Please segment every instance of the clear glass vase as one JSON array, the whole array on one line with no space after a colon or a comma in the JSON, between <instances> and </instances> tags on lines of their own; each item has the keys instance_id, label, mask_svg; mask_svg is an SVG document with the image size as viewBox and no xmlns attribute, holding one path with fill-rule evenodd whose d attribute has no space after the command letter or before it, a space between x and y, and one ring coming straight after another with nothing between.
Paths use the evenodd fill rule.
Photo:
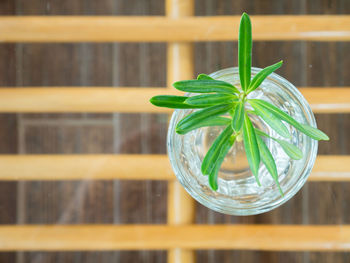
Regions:
<instances>
[{"instance_id":1,"label":"clear glass vase","mask_svg":"<svg viewBox=\"0 0 350 263\"><path fill-rule=\"evenodd\" d=\"M236 141L226 157L218 175L218 190L214 191L209 187L208 178L201 173L201 163L212 143L224 127L205 127L190 132L185 135L180 135L175 132L176 124L184 117L195 110L185 110L175 110L170 121L167 142L168 153L172 167L179 181L191 196L206 207L222 213L234 215L253 215L269 211L281 205L294 196L305 183L314 164L317 153L318 142L312 139L285 123L292 136L288 139L283 138L274 131L261 119L254 115L250 116L254 126L264 131L271 136L285 140L297 146L304 154L302 160L293 160L286 155L278 143L270 139L264 139L276 162L280 184L285 196L281 196L275 183L265 166L261 164L259 170L259 176L262 186L258 186L249 168L242 141ZM280 108L299 122L316 127L315 119L308 103L299 91L287 80L273 73L263 83L257 90L249 94L248 98L257 98L265 100ZM226 81L239 88L239 77L238 68L228 68L210 74L214 79ZM252 77L262 69L252 68Z\"/></svg>"}]
</instances>

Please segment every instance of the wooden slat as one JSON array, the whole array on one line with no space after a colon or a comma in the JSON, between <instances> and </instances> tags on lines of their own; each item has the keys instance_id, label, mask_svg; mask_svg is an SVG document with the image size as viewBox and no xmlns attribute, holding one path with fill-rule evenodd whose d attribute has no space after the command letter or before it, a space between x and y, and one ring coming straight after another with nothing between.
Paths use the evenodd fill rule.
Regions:
<instances>
[{"instance_id":1,"label":"wooden slat","mask_svg":"<svg viewBox=\"0 0 350 263\"><path fill-rule=\"evenodd\" d=\"M0 155L0 180L79 180L83 179L106 180L112 179L141 180L147 179L154 180L170 180L175 178L172 172L169 161L166 155L138 155L133 155L16 155Z\"/></svg>"},{"instance_id":2,"label":"wooden slat","mask_svg":"<svg viewBox=\"0 0 350 263\"><path fill-rule=\"evenodd\" d=\"M327 225L318 226L312 225L307 226L297 225L192 225L184 226L146 225L86 225L64 226L60 225L50 226L22 225L24 226L0 226L0 251L20 250L27 251L38 250L42 251L51 250L69 251L80 250L137 250L170 249L178 247L189 249L229 249L252 250L299 251L350 251L350 225L337 226Z\"/></svg>"},{"instance_id":3,"label":"wooden slat","mask_svg":"<svg viewBox=\"0 0 350 263\"><path fill-rule=\"evenodd\" d=\"M350 87L343 87L345 88L337 87L322 87L316 88L307 87L299 89L311 106L312 110L316 113L350 113Z\"/></svg>"},{"instance_id":4,"label":"wooden slat","mask_svg":"<svg viewBox=\"0 0 350 263\"><path fill-rule=\"evenodd\" d=\"M176 178L173 174L167 155L139 155L135 154L133 155L0 155L0 180L83 180L87 179L102 180L122 179L123 180L172 180ZM321 156L317 157L315 165L309 180L312 181L350 181L350 156Z\"/></svg>"},{"instance_id":5,"label":"wooden slat","mask_svg":"<svg viewBox=\"0 0 350 263\"><path fill-rule=\"evenodd\" d=\"M34 87L26 88L0 88L0 112L20 112L27 113L32 112L36 113L41 112L111 112L129 112L134 113L138 112L161 113L172 113L170 109L156 107L149 103L149 99L155 95L173 94L182 95L183 93L163 88L151 88L143 87L138 88L132 87L128 88L86 87L48 87L44 88ZM315 113L350 113L350 87L339 88L335 87L310 87L306 88L299 88L310 104Z\"/></svg>"},{"instance_id":6,"label":"wooden slat","mask_svg":"<svg viewBox=\"0 0 350 263\"><path fill-rule=\"evenodd\" d=\"M191 17L176 19L164 17L131 17L75 16L15 16L11 17L1 16L0 21L0 41L5 42L77 42L92 41L96 42L133 41L139 42L182 41L215 41L236 40L238 34L239 16ZM350 41L350 16L332 16L328 15L296 16L252 16L254 40L309 40L332 41Z\"/></svg>"},{"instance_id":7,"label":"wooden slat","mask_svg":"<svg viewBox=\"0 0 350 263\"><path fill-rule=\"evenodd\" d=\"M309 181L350 181L350 156L346 155L347 156L339 156L319 155L316 160L315 165L309 178Z\"/></svg>"},{"instance_id":8,"label":"wooden slat","mask_svg":"<svg viewBox=\"0 0 350 263\"><path fill-rule=\"evenodd\" d=\"M172 86L173 82L183 79L192 79L194 70L193 47L193 43L187 43L173 42L167 44L167 86L170 91L174 92L175 90ZM184 225L193 223L195 218L195 201L185 190L178 181L172 181L168 183L167 206L167 223L171 225ZM186 17L190 17L194 15L194 0L166 0L166 16L170 19L181 19ZM195 255L194 251L175 247L167 251L167 263L195 263Z\"/></svg>"},{"instance_id":9,"label":"wooden slat","mask_svg":"<svg viewBox=\"0 0 350 263\"><path fill-rule=\"evenodd\" d=\"M66 87L60 88L56 87L48 88L43 88L34 87L30 88L0 88L0 111L3 112L112 112L112 111L136 113L137 112L171 112L171 110L165 109L160 109L152 105L148 100L153 96L159 94L167 94L170 92L163 88L118 88L96 87L88 88L72 87L68 88Z\"/></svg>"}]
</instances>

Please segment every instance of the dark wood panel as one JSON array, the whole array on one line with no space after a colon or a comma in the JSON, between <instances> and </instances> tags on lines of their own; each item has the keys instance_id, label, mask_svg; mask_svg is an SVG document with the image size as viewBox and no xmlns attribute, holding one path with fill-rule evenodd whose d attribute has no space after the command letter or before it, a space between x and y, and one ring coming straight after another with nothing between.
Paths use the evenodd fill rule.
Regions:
<instances>
[{"instance_id":1,"label":"dark wood panel","mask_svg":"<svg viewBox=\"0 0 350 263\"><path fill-rule=\"evenodd\" d=\"M23 86L49 86L80 85L79 81L81 77L82 71L77 65L79 64L79 59L83 59L79 56L81 45L65 44L21 44L22 48L22 75L21 77Z\"/></svg>"},{"instance_id":2,"label":"dark wood panel","mask_svg":"<svg viewBox=\"0 0 350 263\"><path fill-rule=\"evenodd\" d=\"M225 263L234 262L261 262L265 263L270 262L282 263L289 262L305 262L309 263L328 262L349 262L350 257L350 253L337 253L321 252L323 253L316 252L310 253L310 256L305 253L301 252L275 252L273 253L269 252L247 251L217 251L218 256L215 258L216 262L221 262ZM203 255L208 252L202 251L197 251L197 262L209 262L207 258ZM226 254L225 258L222 256Z\"/></svg>"},{"instance_id":3,"label":"dark wood panel","mask_svg":"<svg viewBox=\"0 0 350 263\"><path fill-rule=\"evenodd\" d=\"M105 252L43 252L39 254L36 252L25 252L26 263L36 263L40 262L51 263L71 263L82 262L86 263L107 262L120 262L124 263L147 262L166 262L166 251L154 251L148 252L146 257L146 252L126 251L118 252L108 251ZM132 255L133 257L125 260L123 259L128 255ZM123 260L120 260L122 256Z\"/></svg>"},{"instance_id":4,"label":"dark wood panel","mask_svg":"<svg viewBox=\"0 0 350 263\"><path fill-rule=\"evenodd\" d=\"M63 0L32 0L30 1L20 0L16 2L19 9L18 13L26 15L164 15L165 4L163 0L150 0L146 1L130 0L120 0L116 1L110 0L97 1L91 0L81 0L77 1ZM5 0L3 4L4 8L9 8L9 7L13 1ZM5 9L3 14L8 14Z\"/></svg>"},{"instance_id":5,"label":"dark wood panel","mask_svg":"<svg viewBox=\"0 0 350 263\"><path fill-rule=\"evenodd\" d=\"M42 153L40 154L81 153L112 153L113 150L111 142L113 138L113 128L111 125L107 126L91 126L85 125L81 127L74 127L68 125L60 126L58 123L57 126L33 126L31 125L27 127L24 133L25 147L25 152L29 154ZM77 119L77 124L80 124Z\"/></svg>"},{"instance_id":6,"label":"dark wood panel","mask_svg":"<svg viewBox=\"0 0 350 263\"><path fill-rule=\"evenodd\" d=\"M118 61L116 66L118 70L117 72L116 81L118 86L129 86L136 87L140 86L157 87L164 87L166 84L166 62L165 58L166 54L166 45L162 43L121 43L116 45L116 57Z\"/></svg>"},{"instance_id":7,"label":"dark wood panel","mask_svg":"<svg viewBox=\"0 0 350 263\"><path fill-rule=\"evenodd\" d=\"M346 0L316 0L312 1L306 1L305 3L306 7L306 11L311 14L349 14L350 6L350 2Z\"/></svg>"},{"instance_id":8,"label":"dark wood panel","mask_svg":"<svg viewBox=\"0 0 350 263\"><path fill-rule=\"evenodd\" d=\"M337 43L327 42L323 43L319 42L310 42L306 44L307 64L307 75L308 85L315 86L345 86L350 84L350 78L346 66L349 66L350 62L346 55L350 50L350 42Z\"/></svg>"},{"instance_id":9,"label":"dark wood panel","mask_svg":"<svg viewBox=\"0 0 350 263\"><path fill-rule=\"evenodd\" d=\"M165 15L165 1L161 0L150 0L146 1L130 0L119 0L115 2L115 14L118 15Z\"/></svg>"},{"instance_id":10,"label":"dark wood panel","mask_svg":"<svg viewBox=\"0 0 350 263\"><path fill-rule=\"evenodd\" d=\"M0 182L0 224L15 224L17 217L17 182ZM17 130L18 123L16 114L0 114L0 154L16 154L18 149ZM0 44L0 86L14 86L16 83L16 58L15 54L16 50L16 45L12 44ZM0 15L12 15L15 11L15 2L10 0L0 1ZM12 252L0 253L0 262L15 262L16 258L16 253Z\"/></svg>"},{"instance_id":11,"label":"dark wood panel","mask_svg":"<svg viewBox=\"0 0 350 263\"><path fill-rule=\"evenodd\" d=\"M0 1L0 15L10 15L14 14L15 8L15 1L9 0L4 0Z\"/></svg>"},{"instance_id":12,"label":"dark wood panel","mask_svg":"<svg viewBox=\"0 0 350 263\"><path fill-rule=\"evenodd\" d=\"M17 217L17 182L0 182L0 224L15 224ZM17 120L15 114L0 114L0 154L17 154ZM10 253L0 253L0 262L15 262L15 258L16 254L14 252ZM0 62L0 66L4 63ZM4 81L3 77L1 81Z\"/></svg>"},{"instance_id":13,"label":"dark wood panel","mask_svg":"<svg viewBox=\"0 0 350 263\"><path fill-rule=\"evenodd\" d=\"M291 1L286 0L276 1L268 1L252 0L248 1L242 0L210 0L206 1L196 0L196 15L239 15L246 11L249 14L284 14L282 15L291 14L300 14L303 7L303 2L305 2L301 0Z\"/></svg>"},{"instance_id":14,"label":"dark wood panel","mask_svg":"<svg viewBox=\"0 0 350 263\"><path fill-rule=\"evenodd\" d=\"M275 1L263 0L251 0L247 1L243 0L205 0L207 1L196 0L196 15L239 15L246 11L249 14L260 14L258 15L273 14L286 15L293 14L297 15L302 14L349 14L350 6L350 2L346 0L318 0L312 1L296 0L292 1L286 0Z\"/></svg>"}]
</instances>

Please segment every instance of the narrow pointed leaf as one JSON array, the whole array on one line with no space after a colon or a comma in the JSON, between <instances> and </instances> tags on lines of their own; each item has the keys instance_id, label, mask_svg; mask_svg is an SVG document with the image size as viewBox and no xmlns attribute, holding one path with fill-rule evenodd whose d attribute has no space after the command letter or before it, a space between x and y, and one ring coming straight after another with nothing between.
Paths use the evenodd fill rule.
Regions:
<instances>
[{"instance_id":1,"label":"narrow pointed leaf","mask_svg":"<svg viewBox=\"0 0 350 263\"><path fill-rule=\"evenodd\" d=\"M160 96L155 96L150 99L150 102L154 105L159 107L163 107L181 109L187 109L202 108L204 107L193 105L189 105L185 103L185 100L189 98L184 96L164 95L158 95Z\"/></svg>"},{"instance_id":2,"label":"narrow pointed leaf","mask_svg":"<svg viewBox=\"0 0 350 263\"><path fill-rule=\"evenodd\" d=\"M243 130L243 138L244 146L249 165L254 176L259 186L261 185L258 177L258 173L260 164L260 155L255 133L253 126L247 114L245 113L244 119Z\"/></svg>"},{"instance_id":3,"label":"narrow pointed leaf","mask_svg":"<svg viewBox=\"0 0 350 263\"><path fill-rule=\"evenodd\" d=\"M303 129L301 131L310 137L315 139L318 140L329 140L329 138L325 133L318 129L305 124L300 124Z\"/></svg>"},{"instance_id":4,"label":"narrow pointed leaf","mask_svg":"<svg viewBox=\"0 0 350 263\"><path fill-rule=\"evenodd\" d=\"M202 73L197 76L197 80L215 80L213 78L203 73Z\"/></svg>"},{"instance_id":5,"label":"narrow pointed leaf","mask_svg":"<svg viewBox=\"0 0 350 263\"><path fill-rule=\"evenodd\" d=\"M301 150L296 146L295 145L282 140L276 139L274 140L279 143L283 149L286 154L291 158L295 160L299 160L303 158L303 154Z\"/></svg>"},{"instance_id":6,"label":"narrow pointed leaf","mask_svg":"<svg viewBox=\"0 0 350 263\"><path fill-rule=\"evenodd\" d=\"M241 130L244 120L244 103L241 101L240 101L235 108L232 117L232 128L237 132L239 132Z\"/></svg>"},{"instance_id":7,"label":"narrow pointed leaf","mask_svg":"<svg viewBox=\"0 0 350 263\"><path fill-rule=\"evenodd\" d=\"M280 144L280 145L286 154L291 158L295 160L299 160L302 159L303 155L302 151L296 146L286 141L275 138L274 138L263 132L257 129L255 129L255 130L258 135L267 137L275 141Z\"/></svg>"},{"instance_id":8,"label":"narrow pointed leaf","mask_svg":"<svg viewBox=\"0 0 350 263\"><path fill-rule=\"evenodd\" d=\"M254 77L251 81L248 89L247 93L249 93L259 87L264 80L273 72L282 66L283 62L284 61L281 61L277 63L267 67L263 69L257 74Z\"/></svg>"},{"instance_id":9,"label":"narrow pointed leaf","mask_svg":"<svg viewBox=\"0 0 350 263\"><path fill-rule=\"evenodd\" d=\"M182 132L187 133L193 130L204 127L213 126L226 126L232 123L230 118L221 117L217 116L217 117L206 119L197 123L197 124L187 129L182 131Z\"/></svg>"},{"instance_id":10,"label":"narrow pointed leaf","mask_svg":"<svg viewBox=\"0 0 350 263\"><path fill-rule=\"evenodd\" d=\"M218 188L217 177L218 179L218 173L223 162L227 154L234 143L235 137L231 136L227 141L225 141L221 147L220 152L218 159L217 159L214 167L209 174L209 184L212 190L216 191Z\"/></svg>"},{"instance_id":11,"label":"narrow pointed leaf","mask_svg":"<svg viewBox=\"0 0 350 263\"><path fill-rule=\"evenodd\" d=\"M211 172L214 167L216 162L220 155L220 150L223 144L228 141L233 132L231 125L228 125L220 134L214 141L204 158L201 166L201 170L203 174L203 175L207 175Z\"/></svg>"},{"instance_id":12,"label":"narrow pointed leaf","mask_svg":"<svg viewBox=\"0 0 350 263\"><path fill-rule=\"evenodd\" d=\"M193 129L193 127L197 125L201 122L205 120L208 120L217 116L221 115L225 113L230 109L232 108L232 104L223 104L225 105L221 105L209 107L192 113L183 118L177 125L176 128L176 132L179 134L184 134Z\"/></svg>"},{"instance_id":13,"label":"narrow pointed leaf","mask_svg":"<svg viewBox=\"0 0 350 263\"><path fill-rule=\"evenodd\" d=\"M236 100L238 100L237 96L236 96L229 94L206 94L202 95L199 95L190 97L184 102L190 105L205 107L220 104L228 104L233 102Z\"/></svg>"},{"instance_id":14,"label":"narrow pointed leaf","mask_svg":"<svg viewBox=\"0 0 350 263\"><path fill-rule=\"evenodd\" d=\"M274 159L270 151L263 140L258 136L255 138L257 139L260 155L262 161L274 180L282 196L283 196L283 193L280 186L278 179L278 174L276 164Z\"/></svg>"},{"instance_id":15,"label":"narrow pointed leaf","mask_svg":"<svg viewBox=\"0 0 350 263\"><path fill-rule=\"evenodd\" d=\"M274 139L274 138L270 136L266 133L256 128L254 128L256 135L267 137L273 139Z\"/></svg>"},{"instance_id":16,"label":"narrow pointed leaf","mask_svg":"<svg viewBox=\"0 0 350 263\"><path fill-rule=\"evenodd\" d=\"M209 126L226 126L231 123L231 119L229 118L217 116L206 120L205 120L201 123L204 125L200 127Z\"/></svg>"},{"instance_id":17,"label":"narrow pointed leaf","mask_svg":"<svg viewBox=\"0 0 350 263\"><path fill-rule=\"evenodd\" d=\"M254 103L253 101L249 101L251 105L254 109L256 114L260 116L267 124L279 134L284 137L286 138L290 138L291 136L287 128L278 117L277 119L274 114L262 107L258 104Z\"/></svg>"},{"instance_id":18,"label":"narrow pointed leaf","mask_svg":"<svg viewBox=\"0 0 350 263\"><path fill-rule=\"evenodd\" d=\"M173 85L176 89L186 92L199 93L214 93L212 92L231 94L235 93L239 93L238 89L229 83L227 82L216 80L211 80L205 79L203 80L187 80L175 82Z\"/></svg>"},{"instance_id":19,"label":"narrow pointed leaf","mask_svg":"<svg viewBox=\"0 0 350 263\"><path fill-rule=\"evenodd\" d=\"M248 87L250 83L251 75L251 66L252 44L252 37L251 22L249 16L244 12L241 18L239 30L238 47L238 60L240 80L241 86L243 91L247 91Z\"/></svg>"},{"instance_id":20,"label":"narrow pointed leaf","mask_svg":"<svg viewBox=\"0 0 350 263\"><path fill-rule=\"evenodd\" d=\"M266 110L271 112L273 114L278 118L288 123L293 126L300 131L310 137L316 140L329 140L329 137L324 133L316 128L309 126L310 125L301 124L284 112L275 106L265 101L258 99L252 99L247 101L251 104L253 104L252 103L260 106Z\"/></svg>"}]
</instances>

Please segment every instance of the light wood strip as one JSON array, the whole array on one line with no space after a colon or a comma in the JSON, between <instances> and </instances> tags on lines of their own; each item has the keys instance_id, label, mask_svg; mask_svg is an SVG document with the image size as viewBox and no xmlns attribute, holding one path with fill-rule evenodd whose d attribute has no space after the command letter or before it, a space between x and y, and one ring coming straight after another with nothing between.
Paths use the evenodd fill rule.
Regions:
<instances>
[{"instance_id":1,"label":"light wood strip","mask_svg":"<svg viewBox=\"0 0 350 263\"><path fill-rule=\"evenodd\" d=\"M164 95L170 93L164 88L136 88L132 87L128 88L92 87L91 88L69 87L55 87L45 88L33 87L31 88L0 88L0 111L3 112L102 112L128 112L132 113L145 112L153 113L160 112L171 112L172 110L155 107L148 100L155 95Z\"/></svg>"},{"instance_id":2,"label":"light wood strip","mask_svg":"<svg viewBox=\"0 0 350 263\"><path fill-rule=\"evenodd\" d=\"M36 250L43 251L57 250L61 251L92 250L96 251L105 250L143 250L183 248L188 249L228 249L251 250L298 251L350 251L350 225L318 225L241 225L185 225L181 226L167 225L83 225L67 226L57 225L51 226L43 225L2 226L0 228L0 251L7 251L19 250L28 251Z\"/></svg>"},{"instance_id":3,"label":"light wood strip","mask_svg":"<svg viewBox=\"0 0 350 263\"><path fill-rule=\"evenodd\" d=\"M350 113L350 87L306 87L304 88L300 88L301 92L308 102L315 113Z\"/></svg>"},{"instance_id":4,"label":"light wood strip","mask_svg":"<svg viewBox=\"0 0 350 263\"><path fill-rule=\"evenodd\" d=\"M59 112L124 112L137 113L141 112L156 113L171 113L172 110L153 106L149 101L152 96L169 94L180 95L184 94L173 89L160 88L134 87L127 88L95 87L48 87L44 88L34 87L26 88L0 88L0 112L14 112L33 113L44 112L48 113ZM299 89L310 104L315 113L350 113L350 87L337 88L337 87L307 87Z\"/></svg>"},{"instance_id":5,"label":"light wood strip","mask_svg":"<svg viewBox=\"0 0 350 263\"><path fill-rule=\"evenodd\" d=\"M129 155L0 155L0 180L105 180L112 180L116 179L127 180L172 180L177 179L173 174L167 155L143 155L131 154ZM322 155L317 157L315 165L309 178L310 181L350 181L350 156L329 156ZM181 219L173 219L176 221ZM185 215L190 217L190 214Z\"/></svg>"},{"instance_id":6,"label":"light wood strip","mask_svg":"<svg viewBox=\"0 0 350 263\"><path fill-rule=\"evenodd\" d=\"M180 183L176 180L168 182L168 191L167 214L167 223L170 225L186 225L190 224L194 222L195 214L195 201L186 191ZM179 245L177 245L168 250L167 258L167 262L172 263L195 263L195 252L192 250L184 248ZM171 236L167 237L171 239Z\"/></svg>"},{"instance_id":7,"label":"light wood strip","mask_svg":"<svg viewBox=\"0 0 350 263\"><path fill-rule=\"evenodd\" d=\"M194 70L193 48L192 43L184 43L174 42L167 45L167 86L169 90L174 92L176 90L172 86L173 82L183 79L192 79ZM194 201L180 184L177 180L168 183L167 218L168 224L175 225L184 225L193 223L195 214ZM186 17L190 17L194 15L194 0L166 0L166 16L170 19L181 19ZM167 257L167 263L195 263L195 255L194 251L177 247L168 250Z\"/></svg>"},{"instance_id":8,"label":"light wood strip","mask_svg":"<svg viewBox=\"0 0 350 263\"><path fill-rule=\"evenodd\" d=\"M350 181L350 156L346 155L344 156L338 155L334 156L330 155L319 155L316 160L315 165L309 178L309 181Z\"/></svg>"},{"instance_id":9,"label":"light wood strip","mask_svg":"<svg viewBox=\"0 0 350 263\"><path fill-rule=\"evenodd\" d=\"M0 180L79 180L83 179L104 180L120 179L129 180L170 180L175 178L172 172L169 161L166 155L0 155Z\"/></svg>"},{"instance_id":10,"label":"light wood strip","mask_svg":"<svg viewBox=\"0 0 350 263\"><path fill-rule=\"evenodd\" d=\"M0 21L0 41L5 42L116 42L151 42L202 41L218 41L237 40L239 20L239 16L191 17L183 17L177 20L170 17L134 17L80 16L1 16ZM296 16L290 15L288 16L252 16L254 40L307 40L330 41L350 41L350 16L344 15L333 16L329 15L300 15Z\"/></svg>"}]
</instances>

